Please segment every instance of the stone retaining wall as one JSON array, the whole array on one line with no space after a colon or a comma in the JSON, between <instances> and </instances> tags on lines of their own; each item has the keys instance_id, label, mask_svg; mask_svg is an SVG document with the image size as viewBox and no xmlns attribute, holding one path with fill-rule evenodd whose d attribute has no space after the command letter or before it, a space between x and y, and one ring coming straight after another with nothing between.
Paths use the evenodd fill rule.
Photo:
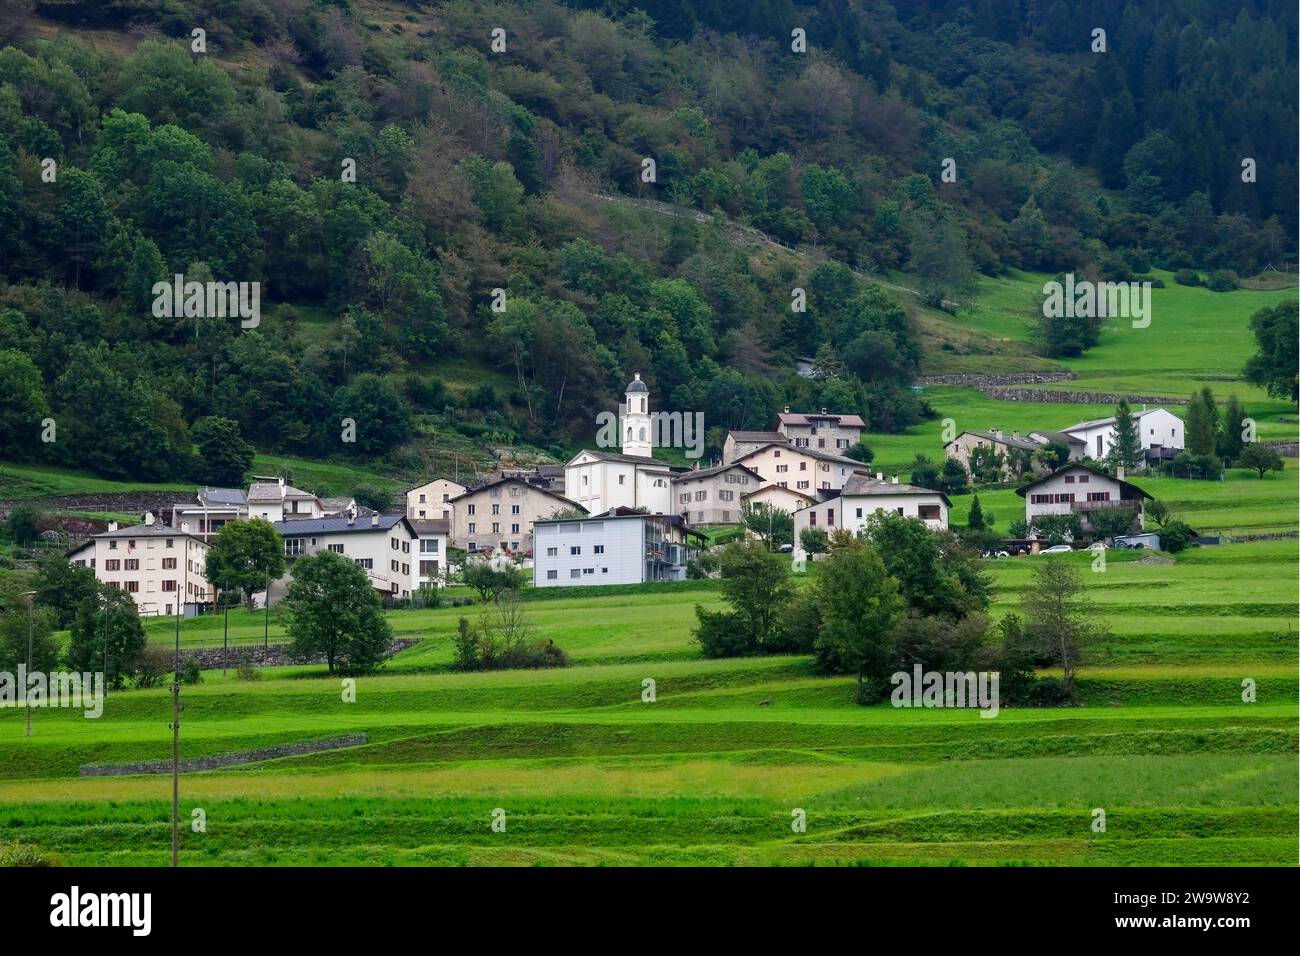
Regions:
<instances>
[{"instance_id":1,"label":"stone retaining wall","mask_svg":"<svg viewBox=\"0 0 1300 956\"><path fill-rule=\"evenodd\" d=\"M261 645L233 645L229 648L228 657L223 657L223 647L206 647L187 650L182 645L182 659L195 658L202 669L216 669L225 666L236 668L244 655L248 655L252 663L257 666L275 666L321 664L326 663L325 656L296 657L289 654L289 644L277 643L265 648ZM400 639L392 642L386 656L390 657L418 643L420 639Z\"/></svg>"},{"instance_id":2,"label":"stone retaining wall","mask_svg":"<svg viewBox=\"0 0 1300 956\"><path fill-rule=\"evenodd\" d=\"M283 745L251 751L185 760L180 762L180 770L186 773L217 769L228 766L313 753L346 747L360 746L369 742L366 734L355 734L341 737ZM121 764L91 764L80 766L79 771L80 776L105 776L171 773L172 766L169 760Z\"/></svg>"}]
</instances>

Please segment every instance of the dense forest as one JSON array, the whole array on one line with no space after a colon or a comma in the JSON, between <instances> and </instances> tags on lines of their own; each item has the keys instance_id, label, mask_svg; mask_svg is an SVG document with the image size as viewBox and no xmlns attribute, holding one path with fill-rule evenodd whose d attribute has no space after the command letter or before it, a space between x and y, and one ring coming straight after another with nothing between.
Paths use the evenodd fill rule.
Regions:
<instances>
[{"instance_id":1,"label":"dense forest","mask_svg":"<svg viewBox=\"0 0 1300 956\"><path fill-rule=\"evenodd\" d=\"M440 427L563 452L592 434L597 411L613 407L631 370L640 370L667 409L706 409L710 428L767 428L782 404L860 412L875 430L898 430L930 413L909 387L921 360L921 342L896 294L867 277L905 271L931 305L952 309L970 296L976 278L1012 267L1115 278L1190 267L1252 273L1294 265L1297 222L1296 9L1283 0L1222 4L1206 0L921 0L891 4L862 0L648 0L410 3L343 0L1 0L0 34L0 456L66 462L111 476L207 479L193 443L230 425L260 450L418 467L421 443ZM225 317L160 318L152 286L178 273L193 281L260 282L263 321L253 329ZM728 237L735 224L819 251L820 264L763 266ZM603 194L661 200L698 211L700 218L646 217L598 198ZM834 362L836 374L813 381L792 372L802 354ZM442 374L447 365L493 372L472 384ZM342 419L356 421L356 442L339 442ZM792 289L806 289L807 309L791 310ZM47 418L57 425L57 440L41 440Z\"/></svg>"}]
</instances>

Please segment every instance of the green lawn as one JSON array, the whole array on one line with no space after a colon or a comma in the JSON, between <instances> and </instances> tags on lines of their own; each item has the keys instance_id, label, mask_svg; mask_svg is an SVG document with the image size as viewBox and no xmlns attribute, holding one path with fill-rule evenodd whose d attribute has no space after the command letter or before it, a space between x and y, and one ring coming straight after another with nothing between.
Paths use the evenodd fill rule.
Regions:
<instances>
[{"instance_id":1,"label":"green lawn","mask_svg":"<svg viewBox=\"0 0 1300 956\"><path fill-rule=\"evenodd\" d=\"M464 674L448 670L456 621L477 608L389 612L397 633L423 638L375 676L359 678L350 704L320 667L282 668L253 683L208 671L202 684L184 688L183 755L194 758L363 731L366 745L184 776L181 814L204 808L207 833L182 829L184 865L545 865L844 864L1293 865L1296 841L1296 540L1194 549L1169 562L1116 553L1086 582L1113 633L1080 674L1080 706L1058 709L1012 708L986 720L971 711L854 706L851 678L819 676L805 656L706 661L689 641L694 605L717 606L717 588L705 583L630 594L623 590L538 596L524 605L536 635L556 640L574 659L568 669ZM166 759L170 695L162 689L111 693L102 718L89 721L70 711L40 711L29 739L17 710L0 711L0 830L69 864L162 866L168 858L168 776L80 777L84 764ZM1037 557L989 562L996 615L1016 609ZM221 619L185 621L185 639L220 640ZM241 639L260 639L261 618L239 610L230 619ZM149 623L151 640L170 641L169 621ZM1256 681L1258 701L1242 703L1241 681ZM1090 830L1095 808L1107 810L1106 833ZM504 834L488 826L497 808L507 813ZM806 833L789 827L796 809L807 815ZM641 700L645 679L655 680L656 700ZM1091 555L1067 558L1091 568Z\"/></svg>"}]
</instances>

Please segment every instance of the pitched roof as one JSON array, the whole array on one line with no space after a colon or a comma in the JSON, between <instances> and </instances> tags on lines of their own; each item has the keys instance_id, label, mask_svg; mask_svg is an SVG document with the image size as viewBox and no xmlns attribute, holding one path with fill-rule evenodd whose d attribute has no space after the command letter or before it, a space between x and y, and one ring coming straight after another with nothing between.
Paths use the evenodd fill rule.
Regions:
<instances>
[{"instance_id":1,"label":"pitched roof","mask_svg":"<svg viewBox=\"0 0 1300 956\"><path fill-rule=\"evenodd\" d=\"M1038 450L1041 446L1037 443L1030 440L1004 434L1000 436L996 433L992 432L972 430L965 430L960 434L970 434L990 441L1025 450Z\"/></svg>"},{"instance_id":2,"label":"pitched roof","mask_svg":"<svg viewBox=\"0 0 1300 956\"><path fill-rule=\"evenodd\" d=\"M561 523L579 520L589 521L594 520L631 519L637 518L661 522L677 526L687 533L706 540L708 536L690 527L678 514L651 514L641 510L624 506L618 506L603 512L587 516L581 519L569 518L554 518L538 519L534 524L544 524Z\"/></svg>"},{"instance_id":3,"label":"pitched roof","mask_svg":"<svg viewBox=\"0 0 1300 956\"><path fill-rule=\"evenodd\" d=\"M102 532L91 536L95 538L112 538L116 539L129 538L164 538L187 537L203 543L201 538L191 533L166 526L159 523L151 525L144 524L121 527L115 530Z\"/></svg>"},{"instance_id":4,"label":"pitched roof","mask_svg":"<svg viewBox=\"0 0 1300 956\"><path fill-rule=\"evenodd\" d=\"M411 524L418 535L446 535L450 533L450 519L410 519Z\"/></svg>"},{"instance_id":5,"label":"pitched roof","mask_svg":"<svg viewBox=\"0 0 1300 956\"><path fill-rule=\"evenodd\" d=\"M814 420L835 420L842 426L865 428L866 424L859 415L845 415L830 413L797 413L783 412L778 414L778 420L781 424L792 425L808 425Z\"/></svg>"},{"instance_id":6,"label":"pitched roof","mask_svg":"<svg viewBox=\"0 0 1300 956\"><path fill-rule=\"evenodd\" d=\"M298 536L310 534L323 534L385 532L404 522L414 535L414 528L404 514L390 514L361 518L350 522L345 516L336 517L301 519L276 522L272 525L280 534ZM372 520L378 518L377 523Z\"/></svg>"},{"instance_id":7,"label":"pitched roof","mask_svg":"<svg viewBox=\"0 0 1300 956\"><path fill-rule=\"evenodd\" d=\"M197 491L197 496L200 501L206 501L212 504L231 505L247 505L247 498L243 489L217 488L205 488Z\"/></svg>"},{"instance_id":8,"label":"pitched roof","mask_svg":"<svg viewBox=\"0 0 1300 956\"><path fill-rule=\"evenodd\" d=\"M738 442L753 442L788 443L787 437L780 432L772 431L730 431L727 436Z\"/></svg>"},{"instance_id":9,"label":"pitched roof","mask_svg":"<svg viewBox=\"0 0 1300 956\"><path fill-rule=\"evenodd\" d=\"M764 492L772 491L794 495L809 502L813 502L817 500L814 496L798 490L774 484L769 484L755 490L741 495L742 500L752 497Z\"/></svg>"},{"instance_id":10,"label":"pitched roof","mask_svg":"<svg viewBox=\"0 0 1300 956\"><path fill-rule=\"evenodd\" d=\"M1080 462L1071 462L1048 474L1040 477L1016 489L1017 494L1024 497L1029 490L1057 476L1073 470L1082 470L1098 476L1106 478L1119 484L1121 488L1146 498L1154 497L1134 484L1109 474L1102 468Z\"/></svg>"},{"instance_id":11,"label":"pitched roof","mask_svg":"<svg viewBox=\"0 0 1300 956\"><path fill-rule=\"evenodd\" d=\"M463 488L469 488L466 484L445 476L436 476L404 489L403 494L408 493L431 484L437 481L445 481Z\"/></svg>"},{"instance_id":12,"label":"pitched roof","mask_svg":"<svg viewBox=\"0 0 1300 956\"><path fill-rule=\"evenodd\" d=\"M1069 426L1062 431L1067 432L1090 429L1114 424L1116 420L1115 416L1106 418L1082 422ZM1167 410L1161 407L1131 413L1134 420L1140 420L1146 416L1158 412L1167 412Z\"/></svg>"},{"instance_id":13,"label":"pitched roof","mask_svg":"<svg viewBox=\"0 0 1300 956\"><path fill-rule=\"evenodd\" d=\"M680 482L711 477L733 469L738 469L752 476L762 482L762 476L745 466L733 462L733 463L707 468L692 470L673 476L672 482Z\"/></svg>"},{"instance_id":14,"label":"pitched roof","mask_svg":"<svg viewBox=\"0 0 1300 956\"><path fill-rule=\"evenodd\" d=\"M938 496L951 508L951 501L944 492L904 483L895 483L889 480L879 479L865 475L854 475L848 479L840 493L842 497L882 495L909 496L919 495Z\"/></svg>"},{"instance_id":15,"label":"pitched roof","mask_svg":"<svg viewBox=\"0 0 1300 956\"><path fill-rule=\"evenodd\" d=\"M584 448L566 464L571 464L574 460L582 455L590 455L600 460L635 464L658 468L668 469L672 467L668 463L652 457L628 455L600 450L593 450Z\"/></svg>"},{"instance_id":16,"label":"pitched roof","mask_svg":"<svg viewBox=\"0 0 1300 956\"><path fill-rule=\"evenodd\" d=\"M1084 440L1077 437L1066 432L1050 431L1036 431L1031 434L1039 435L1049 442L1055 442L1069 444L1085 445Z\"/></svg>"},{"instance_id":17,"label":"pitched roof","mask_svg":"<svg viewBox=\"0 0 1300 956\"><path fill-rule=\"evenodd\" d=\"M316 498L314 494L287 484L282 489L278 482L254 482L250 487L247 498L248 501L279 501L289 498Z\"/></svg>"},{"instance_id":18,"label":"pitched roof","mask_svg":"<svg viewBox=\"0 0 1300 956\"><path fill-rule=\"evenodd\" d=\"M815 459L851 466L856 469L865 469L870 468L868 464L849 458L835 455L815 449L790 445L787 441L783 440L779 442L771 442L753 450L735 459L732 464L741 462L764 451L774 445L780 445L783 450L788 448L791 452L806 455Z\"/></svg>"},{"instance_id":19,"label":"pitched roof","mask_svg":"<svg viewBox=\"0 0 1300 956\"><path fill-rule=\"evenodd\" d=\"M491 481L468 490L449 499L448 504L503 484L514 482L539 493L554 498L567 506L575 507L585 512L588 510L578 503L567 498L547 488L526 481L520 478L510 477L500 477Z\"/></svg>"}]
</instances>

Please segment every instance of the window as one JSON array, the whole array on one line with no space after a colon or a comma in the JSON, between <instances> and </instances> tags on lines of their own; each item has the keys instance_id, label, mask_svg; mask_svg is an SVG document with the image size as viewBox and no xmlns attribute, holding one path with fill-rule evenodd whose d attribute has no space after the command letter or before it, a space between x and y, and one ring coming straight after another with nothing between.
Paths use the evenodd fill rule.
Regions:
<instances>
[{"instance_id":1,"label":"window","mask_svg":"<svg viewBox=\"0 0 1300 956\"><path fill-rule=\"evenodd\" d=\"M581 575L581 569L575 568L570 570L570 579L579 578Z\"/></svg>"},{"instance_id":2,"label":"window","mask_svg":"<svg viewBox=\"0 0 1300 956\"><path fill-rule=\"evenodd\" d=\"M702 501L707 500L707 490L700 490L695 492L695 501Z\"/></svg>"},{"instance_id":3,"label":"window","mask_svg":"<svg viewBox=\"0 0 1300 956\"><path fill-rule=\"evenodd\" d=\"M924 520L941 520L941 509L939 505L931 505L923 504L918 506L918 517Z\"/></svg>"},{"instance_id":4,"label":"window","mask_svg":"<svg viewBox=\"0 0 1300 956\"><path fill-rule=\"evenodd\" d=\"M409 563L403 563L401 566L401 573L404 575L409 575L410 571L410 567Z\"/></svg>"},{"instance_id":5,"label":"window","mask_svg":"<svg viewBox=\"0 0 1300 956\"><path fill-rule=\"evenodd\" d=\"M335 553L340 554L344 554L344 545L340 543L341 544L332 544L328 545L328 550Z\"/></svg>"},{"instance_id":6,"label":"window","mask_svg":"<svg viewBox=\"0 0 1300 956\"><path fill-rule=\"evenodd\" d=\"M285 538L285 553L286 557L292 557L301 555L304 550L304 543L302 538Z\"/></svg>"},{"instance_id":7,"label":"window","mask_svg":"<svg viewBox=\"0 0 1300 956\"><path fill-rule=\"evenodd\" d=\"M807 462L800 462L799 467L799 471L807 471Z\"/></svg>"},{"instance_id":8,"label":"window","mask_svg":"<svg viewBox=\"0 0 1300 956\"><path fill-rule=\"evenodd\" d=\"M595 545L593 548L593 554L603 554L605 551L605 545Z\"/></svg>"},{"instance_id":9,"label":"window","mask_svg":"<svg viewBox=\"0 0 1300 956\"><path fill-rule=\"evenodd\" d=\"M117 543L114 539L113 541L109 541L109 550L117 550Z\"/></svg>"},{"instance_id":10,"label":"window","mask_svg":"<svg viewBox=\"0 0 1300 956\"><path fill-rule=\"evenodd\" d=\"M809 488L810 482L806 480L802 480L797 482L797 489L801 490L805 490Z\"/></svg>"},{"instance_id":11,"label":"window","mask_svg":"<svg viewBox=\"0 0 1300 956\"><path fill-rule=\"evenodd\" d=\"M440 550L440 539L432 538L434 539L421 539L420 544L421 553L430 554L437 554Z\"/></svg>"},{"instance_id":12,"label":"window","mask_svg":"<svg viewBox=\"0 0 1300 956\"><path fill-rule=\"evenodd\" d=\"M174 539L170 538L165 539L165 548L174 548ZM223 522L217 527L224 526L224 522Z\"/></svg>"},{"instance_id":13,"label":"window","mask_svg":"<svg viewBox=\"0 0 1300 956\"><path fill-rule=\"evenodd\" d=\"M469 504L467 507L467 515L474 515L476 512L476 506L473 504Z\"/></svg>"},{"instance_id":14,"label":"window","mask_svg":"<svg viewBox=\"0 0 1300 956\"><path fill-rule=\"evenodd\" d=\"M500 515L500 505L496 503L491 505L491 511L492 515Z\"/></svg>"},{"instance_id":15,"label":"window","mask_svg":"<svg viewBox=\"0 0 1300 956\"><path fill-rule=\"evenodd\" d=\"M492 528L491 533L494 534L500 534L500 523L496 522L493 522L491 528Z\"/></svg>"},{"instance_id":16,"label":"window","mask_svg":"<svg viewBox=\"0 0 1300 956\"><path fill-rule=\"evenodd\" d=\"M177 559L174 557L170 558L162 558L162 570L174 570L177 566Z\"/></svg>"},{"instance_id":17,"label":"window","mask_svg":"<svg viewBox=\"0 0 1300 956\"><path fill-rule=\"evenodd\" d=\"M166 592L175 592L177 589L177 582L174 580L162 580L160 587L161 591Z\"/></svg>"},{"instance_id":18,"label":"window","mask_svg":"<svg viewBox=\"0 0 1300 956\"><path fill-rule=\"evenodd\" d=\"M511 534L520 534L520 525L516 523L511 525Z\"/></svg>"},{"instance_id":19,"label":"window","mask_svg":"<svg viewBox=\"0 0 1300 956\"><path fill-rule=\"evenodd\" d=\"M1075 475L1066 475L1063 481L1067 484L1074 483L1075 481Z\"/></svg>"},{"instance_id":20,"label":"window","mask_svg":"<svg viewBox=\"0 0 1300 956\"><path fill-rule=\"evenodd\" d=\"M817 522L816 517L816 511L810 511L809 516L809 520L810 526L816 526Z\"/></svg>"},{"instance_id":21,"label":"window","mask_svg":"<svg viewBox=\"0 0 1300 956\"><path fill-rule=\"evenodd\" d=\"M1090 475L1085 474L1077 476L1079 483L1088 483L1090 479Z\"/></svg>"},{"instance_id":22,"label":"window","mask_svg":"<svg viewBox=\"0 0 1300 956\"><path fill-rule=\"evenodd\" d=\"M120 568L120 560L116 559L106 559L105 564L105 571L118 571Z\"/></svg>"},{"instance_id":23,"label":"window","mask_svg":"<svg viewBox=\"0 0 1300 956\"><path fill-rule=\"evenodd\" d=\"M618 484L622 486L625 482L625 476L621 474L618 477Z\"/></svg>"},{"instance_id":24,"label":"window","mask_svg":"<svg viewBox=\"0 0 1300 956\"><path fill-rule=\"evenodd\" d=\"M400 544L399 540L396 538L390 538L390 544L392 550L399 550Z\"/></svg>"},{"instance_id":25,"label":"window","mask_svg":"<svg viewBox=\"0 0 1300 956\"><path fill-rule=\"evenodd\" d=\"M832 509L828 509L827 514L827 526L834 526L835 522L835 514Z\"/></svg>"},{"instance_id":26,"label":"window","mask_svg":"<svg viewBox=\"0 0 1300 956\"><path fill-rule=\"evenodd\" d=\"M728 490L719 490L719 499L723 501L729 501L734 500L735 495L734 491Z\"/></svg>"},{"instance_id":27,"label":"window","mask_svg":"<svg viewBox=\"0 0 1300 956\"><path fill-rule=\"evenodd\" d=\"M410 541L402 541L402 549L403 553L410 553Z\"/></svg>"},{"instance_id":28,"label":"window","mask_svg":"<svg viewBox=\"0 0 1300 956\"><path fill-rule=\"evenodd\" d=\"M126 582L126 589L128 593L138 593L139 589L139 582L132 580Z\"/></svg>"},{"instance_id":29,"label":"window","mask_svg":"<svg viewBox=\"0 0 1300 956\"><path fill-rule=\"evenodd\" d=\"M556 580L558 577L558 572L555 570L547 570L547 580Z\"/></svg>"},{"instance_id":30,"label":"window","mask_svg":"<svg viewBox=\"0 0 1300 956\"><path fill-rule=\"evenodd\" d=\"M774 457L778 457L777 458L781 457L781 452L778 448L778 450L774 450Z\"/></svg>"},{"instance_id":31,"label":"window","mask_svg":"<svg viewBox=\"0 0 1300 956\"><path fill-rule=\"evenodd\" d=\"M369 558L363 558L361 559L356 559L355 563L367 570L373 570L373 559Z\"/></svg>"},{"instance_id":32,"label":"window","mask_svg":"<svg viewBox=\"0 0 1300 956\"><path fill-rule=\"evenodd\" d=\"M558 552L558 547L548 547L546 553L548 557L553 557L557 556Z\"/></svg>"},{"instance_id":33,"label":"window","mask_svg":"<svg viewBox=\"0 0 1300 956\"><path fill-rule=\"evenodd\" d=\"M470 522L468 525L468 533L472 534L476 533L476 523Z\"/></svg>"},{"instance_id":34,"label":"window","mask_svg":"<svg viewBox=\"0 0 1300 956\"><path fill-rule=\"evenodd\" d=\"M1091 492L1087 493L1087 500L1091 502L1096 501L1110 501L1111 497L1110 492L1106 491L1107 492Z\"/></svg>"},{"instance_id":35,"label":"window","mask_svg":"<svg viewBox=\"0 0 1300 956\"><path fill-rule=\"evenodd\" d=\"M516 515L520 514L520 505L511 505L511 514Z\"/></svg>"},{"instance_id":36,"label":"window","mask_svg":"<svg viewBox=\"0 0 1300 956\"><path fill-rule=\"evenodd\" d=\"M776 471L779 473L784 473L788 472L788 464L781 464L776 466Z\"/></svg>"},{"instance_id":37,"label":"window","mask_svg":"<svg viewBox=\"0 0 1300 956\"><path fill-rule=\"evenodd\" d=\"M139 559L126 559L125 564L125 569L128 571L139 571Z\"/></svg>"},{"instance_id":38,"label":"window","mask_svg":"<svg viewBox=\"0 0 1300 956\"><path fill-rule=\"evenodd\" d=\"M420 494L418 497L418 502L421 504L427 503L427 499L425 494Z\"/></svg>"},{"instance_id":39,"label":"window","mask_svg":"<svg viewBox=\"0 0 1300 956\"><path fill-rule=\"evenodd\" d=\"M395 560L390 560L390 570L393 572L398 572L399 568L399 562Z\"/></svg>"},{"instance_id":40,"label":"window","mask_svg":"<svg viewBox=\"0 0 1300 956\"><path fill-rule=\"evenodd\" d=\"M679 503L688 503L691 499L690 492L684 492L679 495Z\"/></svg>"},{"instance_id":41,"label":"window","mask_svg":"<svg viewBox=\"0 0 1300 956\"><path fill-rule=\"evenodd\" d=\"M570 555L581 555L581 546L570 546Z\"/></svg>"}]
</instances>

